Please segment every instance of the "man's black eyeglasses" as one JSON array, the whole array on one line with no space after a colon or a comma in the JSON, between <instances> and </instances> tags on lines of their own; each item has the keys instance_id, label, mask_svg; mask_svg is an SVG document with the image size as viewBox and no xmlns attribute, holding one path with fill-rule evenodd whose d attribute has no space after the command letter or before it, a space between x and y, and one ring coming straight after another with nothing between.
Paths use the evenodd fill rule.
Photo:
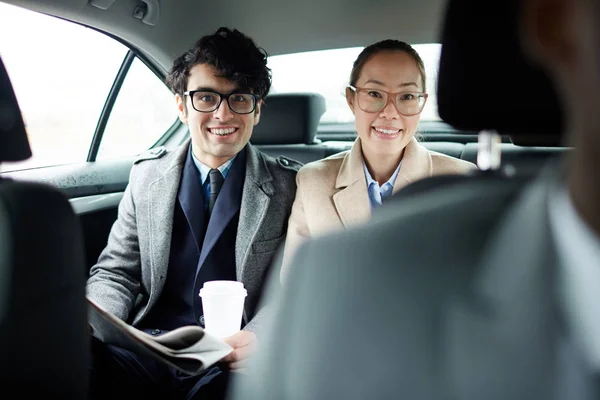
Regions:
<instances>
[{"instance_id":1,"label":"man's black eyeglasses","mask_svg":"<svg viewBox=\"0 0 600 400\"><path fill-rule=\"evenodd\" d=\"M236 93L224 94L213 91L201 90L185 91L183 94L191 98L192 107L197 111L206 113L213 112L219 108L224 98L232 112L239 114L247 114L251 113L255 110L258 99L259 99L257 95L246 93Z\"/></svg>"}]
</instances>

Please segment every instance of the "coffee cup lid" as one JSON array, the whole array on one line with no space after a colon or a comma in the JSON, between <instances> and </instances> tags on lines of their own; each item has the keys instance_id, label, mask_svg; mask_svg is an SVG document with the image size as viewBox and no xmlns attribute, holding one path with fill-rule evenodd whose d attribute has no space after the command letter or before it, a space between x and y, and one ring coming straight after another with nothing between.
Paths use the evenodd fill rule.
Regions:
<instances>
[{"instance_id":1,"label":"coffee cup lid","mask_svg":"<svg viewBox=\"0 0 600 400\"><path fill-rule=\"evenodd\" d=\"M215 281L209 281L205 282L199 293L200 296L207 295L247 295L247 291L244 287L243 283L238 281L217 280Z\"/></svg>"}]
</instances>

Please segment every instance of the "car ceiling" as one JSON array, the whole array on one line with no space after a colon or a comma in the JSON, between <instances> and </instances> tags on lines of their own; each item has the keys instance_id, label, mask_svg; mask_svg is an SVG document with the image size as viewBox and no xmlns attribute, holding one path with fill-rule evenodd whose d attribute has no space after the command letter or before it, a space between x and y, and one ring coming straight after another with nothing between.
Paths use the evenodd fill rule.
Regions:
<instances>
[{"instance_id":1,"label":"car ceiling","mask_svg":"<svg viewBox=\"0 0 600 400\"><path fill-rule=\"evenodd\" d=\"M91 5L94 0L0 0L4 2L72 20L110 33L121 38L153 60L158 68L168 69L174 59L192 45L202 35L212 33L221 26L236 28L249 35L271 55L323 49L362 46L387 38L400 39L414 44L438 42L438 32L446 0L204 0L159 0L160 13L158 23L152 27L132 17L133 10L143 2L135 0L115 0L106 11ZM36 27L22 27L27 30Z\"/></svg>"}]
</instances>

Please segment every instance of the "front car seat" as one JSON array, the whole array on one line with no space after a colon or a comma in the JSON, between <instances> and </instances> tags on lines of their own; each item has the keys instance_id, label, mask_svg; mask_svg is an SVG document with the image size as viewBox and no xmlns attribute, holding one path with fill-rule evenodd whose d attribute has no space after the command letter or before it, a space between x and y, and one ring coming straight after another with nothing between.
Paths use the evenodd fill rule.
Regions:
<instances>
[{"instance_id":1,"label":"front car seat","mask_svg":"<svg viewBox=\"0 0 600 400\"><path fill-rule=\"evenodd\" d=\"M554 87L545 73L527 59L522 50L518 36L517 9L520 3L514 0L501 2L463 1L448 1L442 32L442 43L437 84L437 97L438 111L442 120L461 132L469 133L478 132L493 132L509 136L513 143L525 147L519 150L527 150L526 146L547 146L558 149L564 145L562 137L564 118ZM491 180L518 188L537 175L537 170L532 173L511 168L507 170L503 164L499 170L477 171L468 175L448 175L431 177L412 183L396 193L391 203L396 203L414 195L450 186L467 184L476 185L483 181L486 186ZM525 92L519 92L516 88L527 88ZM536 152L530 152L529 156L535 156ZM495 18L484 18L491 14Z\"/></svg>"},{"instance_id":2,"label":"front car seat","mask_svg":"<svg viewBox=\"0 0 600 400\"><path fill-rule=\"evenodd\" d=\"M87 397L89 365L89 341L85 295L85 277L83 240L79 222L66 197L56 189L44 184L12 181L0 175L0 387L5 397L10 392L42 398L83 399ZM14 92L4 65L0 58L0 162L25 160L31 156L27 135Z\"/></svg>"}]
</instances>

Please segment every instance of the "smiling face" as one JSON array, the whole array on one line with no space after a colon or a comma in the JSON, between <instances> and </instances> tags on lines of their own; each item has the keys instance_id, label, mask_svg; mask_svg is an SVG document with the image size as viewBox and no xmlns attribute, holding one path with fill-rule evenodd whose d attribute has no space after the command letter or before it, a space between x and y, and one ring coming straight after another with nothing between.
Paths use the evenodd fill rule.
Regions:
<instances>
[{"instance_id":1,"label":"smiling face","mask_svg":"<svg viewBox=\"0 0 600 400\"><path fill-rule=\"evenodd\" d=\"M355 117L355 126L362 143L362 149L366 158L375 159L379 156L402 155L403 150L415 135L420 115L406 116L399 113L394 104L394 99L390 100L381 111L372 113L363 111L358 103L358 94L347 88L346 93L347 101ZM381 51L373 55L365 62L355 84L357 88L396 93L401 92L423 92L421 72L415 59L405 51L391 50L389 51Z\"/></svg>"},{"instance_id":2,"label":"smiling face","mask_svg":"<svg viewBox=\"0 0 600 400\"><path fill-rule=\"evenodd\" d=\"M257 103L255 111L249 114L235 114L229 107L226 100L223 100L219 107L213 112L198 112L193 107L189 96L176 95L177 106L180 120L188 125L192 142L192 149L197 159L211 168L217 168L225 162L233 157L246 146L250 139L254 126L259 122L261 101ZM228 79L218 76L218 71L210 64L199 64L190 69L187 85L187 91L202 89L226 94L234 92L244 91Z\"/></svg>"}]
</instances>

